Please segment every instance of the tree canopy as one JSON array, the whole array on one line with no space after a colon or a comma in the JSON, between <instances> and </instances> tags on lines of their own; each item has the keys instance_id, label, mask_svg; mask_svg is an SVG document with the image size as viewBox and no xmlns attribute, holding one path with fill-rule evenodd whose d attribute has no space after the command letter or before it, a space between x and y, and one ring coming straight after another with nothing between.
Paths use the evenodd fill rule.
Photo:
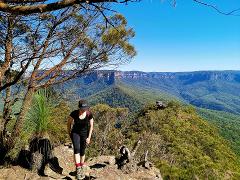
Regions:
<instances>
[{"instance_id":1,"label":"tree canopy","mask_svg":"<svg viewBox=\"0 0 240 180\"><path fill-rule=\"evenodd\" d=\"M16 84L20 84L21 90L23 96L21 108L16 122L14 126L10 144L14 144L14 140L21 132L25 119L27 113L31 105L32 97L37 90L61 83L99 68L110 66L115 66L128 62L136 55L136 51L129 41L135 34L132 28L128 28L126 19L121 15L115 13L107 17L112 26L106 26L105 19L100 12L90 5L87 9L82 9L80 5L59 10L58 13L53 12L26 16L16 15L1 13L0 20L0 60L1 64L0 75L0 89L8 102L12 101L12 95L15 90ZM5 107L6 113L10 111L9 103L5 103ZM8 123L8 118L4 118L0 124L4 124Z\"/></svg>"},{"instance_id":2,"label":"tree canopy","mask_svg":"<svg viewBox=\"0 0 240 180\"><path fill-rule=\"evenodd\" d=\"M0 90L4 89L8 86L13 84L21 78L24 73L32 69L31 79L37 82L39 87L58 83L62 82L75 76L81 72L102 67L110 64L115 65L130 59L135 55L135 50L128 42L130 38L134 36L134 31L130 28L126 28L127 23L123 16L116 14L108 19L115 27L105 27L104 19L101 17L101 13L92 8L88 10L70 7L56 14L55 13L35 15L26 17L22 16L11 16L4 14L0 17L1 34L0 37L0 59L1 63L0 78ZM4 82L5 76L8 70L17 72L10 82ZM60 78L59 74L63 74L67 69L76 71L69 72ZM44 69L46 73L40 73L40 69ZM45 80L48 76L48 81Z\"/></svg>"}]
</instances>

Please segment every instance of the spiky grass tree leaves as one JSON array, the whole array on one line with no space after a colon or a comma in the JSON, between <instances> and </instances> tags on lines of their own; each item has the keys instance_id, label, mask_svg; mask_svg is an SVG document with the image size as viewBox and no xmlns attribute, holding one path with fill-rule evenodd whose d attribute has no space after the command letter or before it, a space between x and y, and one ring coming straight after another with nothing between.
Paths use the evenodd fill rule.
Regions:
<instances>
[{"instance_id":1,"label":"spiky grass tree leaves","mask_svg":"<svg viewBox=\"0 0 240 180\"><path fill-rule=\"evenodd\" d=\"M29 113L29 120L33 125L32 127L34 132L37 134L42 134L48 131L49 127L49 122L51 114L52 109L51 108L51 103L49 100L49 94L47 90L45 89L41 89L34 95L33 99L33 103L31 109Z\"/></svg>"},{"instance_id":2,"label":"spiky grass tree leaves","mask_svg":"<svg viewBox=\"0 0 240 180\"><path fill-rule=\"evenodd\" d=\"M43 132L47 131L49 122L50 110L49 106L47 102L47 98L44 92L40 91L35 96L36 102L35 106L36 110L36 112L35 112L37 116L35 116L36 120L38 119L37 123L36 131L39 132Z\"/></svg>"}]
</instances>

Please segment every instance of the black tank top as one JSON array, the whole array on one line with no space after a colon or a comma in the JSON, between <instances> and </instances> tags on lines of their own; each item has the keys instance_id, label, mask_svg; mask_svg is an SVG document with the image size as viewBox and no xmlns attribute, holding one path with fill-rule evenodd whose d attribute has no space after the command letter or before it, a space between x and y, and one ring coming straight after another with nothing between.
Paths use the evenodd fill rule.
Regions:
<instances>
[{"instance_id":1,"label":"black tank top","mask_svg":"<svg viewBox=\"0 0 240 180\"><path fill-rule=\"evenodd\" d=\"M72 130L72 132L77 133L81 135L88 135L89 130L90 126L90 121L93 117L91 112L90 111L86 111L86 117L84 119L80 119L79 116L79 110L77 110L73 111L70 115L74 120L74 124Z\"/></svg>"}]
</instances>

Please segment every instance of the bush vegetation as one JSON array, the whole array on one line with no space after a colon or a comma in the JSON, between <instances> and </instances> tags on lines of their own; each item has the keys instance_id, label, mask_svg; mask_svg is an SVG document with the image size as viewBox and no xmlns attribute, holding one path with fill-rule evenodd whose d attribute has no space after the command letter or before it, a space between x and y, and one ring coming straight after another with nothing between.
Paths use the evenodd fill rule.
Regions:
<instances>
[{"instance_id":1,"label":"bush vegetation","mask_svg":"<svg viewBox=\"0 0 240 180\"><path fill-rule=\"evenodd\" d=\"M136 155L137 159L141 160L146 150L149 150L149 160L153 162L160 170L164 179L222 179L227 178L232 179L236 179L240 178L240 166L236 154L228 147L229 143L220 136L216 127L200 117L192 106L183 105L175 101L168 102L167 108L163 110L158 110L153 103L146 106L136 114L134 116L130 113L128 108L112 107L105 104L97 104L90 109L94 116L94 129L92 139L92 143L88 146L87 153L87 157L91 157L101 155L118 155L119 146L126 145L131 149L137 140L140 138L142 143ZM70 141L66 127L66 120L71 111L69 105L64 101L58 100L54 94L40 98L38 92L35 96L32 108L29 112L29 117L33 116L31 121L26 122L35 122L24 125L26 130L31 127L36 130L46 130L54 144L57 145ZM44 120L34 116L42 117L38 115L36 109L43 114L47 115L48 119L46 123L40 123L41 128L36 126L36 122L43 122ZM26 139L32 137L22 133L22 136ZM51 99L55 99L54 103L50 103ZM29 133L32 131L23 131Z\"/></svg>"},{"instance_id":2,"label":"bush vegetation","mask_svg":"<svg viewBox=\"0 0 240 180\"><path fill-rule=\"evenodd\" d=\"M219 132L221 136L228 140L231 144L231 146L235 153L240 157L240 140L239 142L240 136L240 119L239 115L237 115L225 112L211 110L200 108L197 109L197 110L200 116L212 123L213 125L217 127Z\"/></svg>"},{"instance_id":3,"label":"bush vegetation","mask_svg":"<svg viewBox=\"0 0 240 180\"><path fill-rule=\"evenodd\" d=\"M146 107L139 114L135 123L132 127L132 132L128 132L132 135L131 140L135 141L137 136L141 135L143 140L144 147L139 151L139 155L143 154L146 149L148 149L150 158L159 168L164 178L169 179L194 179L198 178L203 179L209 179L240 178L239 173L239 168L240 168L237 157L229 147L229 143L220 136L216 128L205 120L198 116L194 108L190 106L185 106L174 102L170 102L165 110L157 110L153 107Z\"/></svg>"}]
</instances>

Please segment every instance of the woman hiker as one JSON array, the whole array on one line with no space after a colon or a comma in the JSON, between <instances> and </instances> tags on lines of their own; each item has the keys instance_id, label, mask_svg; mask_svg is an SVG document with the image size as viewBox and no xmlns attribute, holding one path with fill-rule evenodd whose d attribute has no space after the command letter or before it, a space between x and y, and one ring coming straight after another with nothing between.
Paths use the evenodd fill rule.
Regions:
<instances>
[{"instance_id":1,"label":"woman hiker","mask_svg":"<svg viewBox=\"0 0 240 180\"><path fill-rule=\"evenodd\" d=\"M72 112L71 113L68 119L67 128L73 144L74 154L75 166L76 164L77 179L82 179L86 176L83 173L83 168L85 165L84 160L85 162L85 151L86 147L90 142L93 129L93 118L92 114L89 110L89 107L86 100L80 100L79 103L79 109Z\"/></svg>"}]
</instances>

